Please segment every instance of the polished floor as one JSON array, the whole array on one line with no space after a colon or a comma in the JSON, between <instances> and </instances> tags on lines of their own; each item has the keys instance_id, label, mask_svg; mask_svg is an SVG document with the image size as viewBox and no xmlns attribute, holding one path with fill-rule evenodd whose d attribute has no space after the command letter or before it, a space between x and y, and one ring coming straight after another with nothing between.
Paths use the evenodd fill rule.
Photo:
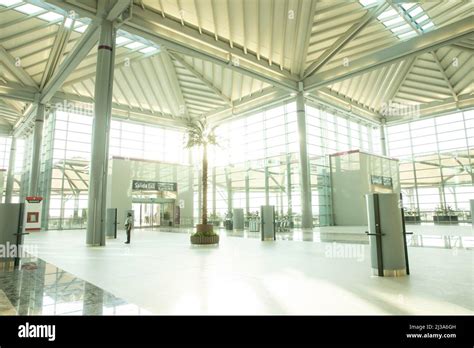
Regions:
<instances>
[{"instance_id":1,"label":"polished floor","mask_svg":"<svg viewBox=\"0 0 474 348\"><path fill-rule=\"evenodd\" d=\"M110 293L63 270L38 258L23 258L18 268L13 267L13 262L5 262L0 265L0 315L142 315L151 313L115 296Z\"/></svg>"},{"instance_id":2,"label":"polished floor","mask_svg":"<svg viewBox=\"0 0 474 348\"><path fill-rule=\"evenodd\" d=\"M453 249L453 248L466 249L474 249L474 230L471 225L463 224L459 225L407 224L405 229L412 234L407 235L407 244L411 247L431 247ZM293 230L279 232L275 235L277 240L317 242L360 243L363 244L368 244L369 240L365 232L368 228L364 226L329 226L325 227L316 227L311 230L291 229ZM247 229L243 230L232 230L228 231L220 227L220 233L227 236L247 238L260 239L261 237L259 232L249 232ZM169 228L156 228L157 231L181 233L191 233L193 229Z\"/></svg>"},{"instance_id":3,"label":"polished floor","mask_svg":"<svg viewBox=\"0 0 474 348\"><path fill-rule=\"evenodd\" d=\"M107 239L107 247L86 247L84 230L42 232L27 236L27 244L38 247L38 257L109 293L154 314L393 314L474 314L473 279L474 254L471 248L409 247L411 275L403 278L371 277L368 245L360 243L284 241L262 242L256 238L238 238L221 231L220 246L190 246L188 233L173 233L146 229L134 231L131 245L124 245L124 231L119 231L119 239Z\"/></svg>"}]
</instances>

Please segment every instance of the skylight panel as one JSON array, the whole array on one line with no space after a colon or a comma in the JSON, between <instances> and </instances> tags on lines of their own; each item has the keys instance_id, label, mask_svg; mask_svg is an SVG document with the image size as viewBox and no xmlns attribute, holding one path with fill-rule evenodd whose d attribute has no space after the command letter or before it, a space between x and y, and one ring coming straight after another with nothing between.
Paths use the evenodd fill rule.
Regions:
<instances>
[{"instance_id":1,"label":"skylight panel","mask_svg":"<svg viewBox=\"0 0 474 348\"><path fill-rule=\"evenodd\" d=\"M121 36L117 36L116 39L116 44L119 45L123 44L127 42L131 41L131 40L125 37Z\"/></svg>"},{"instance_id":2,"label":"skylight panel","mask_svg":"<svg viewBox=\"0 0 474 348\"><path fill-rule=\"evenodd\" d=\"M21 12L25 14L30 15L43 11L43 8L30 4L26 4L15 8L15 10Z\"/></svg>"},{"instance_id":3,"label":"skylight panel","mask_svg":"<svg viewBox=\"0 0 474 348\"><path fill-rule=\"evenodd\" d=\"M377 0L359 0L360 4L364 6L364 7L368 7L373 5L377 3L379 1Z\"/></svg>"},{"instance_id":4,"label":"skylight panel","mask_svg":"<svg viewBox=\"0 0 474 348\"><path fill-rule=\"evenodd\" d=\"M9 7L11 6L22 2L21 0L0 0L0 5L4 6Z\"/></svg>"},{"instance_id":5,"label":"skylight panel","mask_svg":"<svg viewBox=\"0 0 474 348\"><path fill-rule=\"evenodd\" d=\"M73 20L72 19L68 17L69 18L66 18L65 24L64 24L66 28L71 28L72 24L73 24Z\"/></svg>"},{"instance_id":6,"label":"skylight panel","mask_svg":"<svg viewBox=\"0 0 474 348\"><path fill-rule=\"evenodd\" d=\"M412 31L405 33L397 35L399 39L405 39L416 36L416 32L412 30Z\"/></svg>"},{"instance_id":7,"label":"skylight panel","mask_svg":"<svg viewBox=\"0 0 474 348\"><path fill-rule=\"evenodd\" d=\"M383 21L383 24L388 27L393 25L400 24L401 24L405 21L399 15L398 18L395 18L387 21Z\"/></svg>"},{"instance_id":8,"label":"skylight panel","mask_svg":"<svg viewBox=\"0 0 474 348\"><path fill-rule=\"evenodd\" d=\"M413 3L404 3L400 5L407 11L410 11L408 10L417 4Z\"/></svg>"},{"instance_id":9,"label":"skylight panel","mask_svg":"<svg viewBox=\"0 0 474 348\"><path fill-rule=\"evenodd\" d=\"M48 12L44 14L38 16L38 18L40 18L47 21L51 22L63 19L64 17L61 15L54 12Z\"/></svg>"},{"instance_id":10,"label":"skylight panel","mask_svg":"<svg viewBox=\"0 0 474 348\"><path fill-rule=\"evenodd\" d=\"M417 19L416 20L417 23L421 23L428 19L429 19L428 15L424 14L424 15Z\"/></svg>"},{"instance_id":11,"label":"skylight panel","mask_svg":"<svg viewBox=\"0 0 474 348\"><path fill-rule=\"evenodd\" d=\"M408 24L404 24L404 25L399 26L395 28L392 28L391 31L394 32L400 32L402 31L411 29L411 28Z\"/></svg>"},{"instance_id":12,"label":"skylight panel","mask_svg":"<svg viewBox=\"0 0 474 348\"><path fill-rule=\"evenodd\" d=\"M153 47L149 46L151 47L142 48L144 49L139 50L139 52L144 53L150 53L157 50L157 48Z\"/></svg>"},{"instance_id":13,"label":"skylight panel","mask_svg":"<svg viewBox=\"0 0 474 348\"><path fill-rule=\"evenodd\" d=\"M383 20L393 16L397 16L398 14L396 10L392 9L385 11L377 17L380 21L384 21Z\"/></svg>"},{"instance_id":14,"label":"skylight panel","mask_svg":"<svg viewBox=\"0 0 474 348\"><path fill-rule=\"evenodd\" d=\"M145 45L144 44L140 42L133 42L125 46L126 47L130 49L136 49L141 47Z\"/></svg>"},{"instance_id":15,"label":"skylight panel","mask_svg":"<svg viewBox=\"0 0 474 348\"><path fill-rule=\"evenodd\" d=\"M82 26L74 28L74 31L81 33L84 33L86 30L88 26L89 25L82 25Z\"/></svg>"},{"instance_id":16,"label":"skylight panel","mask_svg":"<svg viewBox=\"0 0 474 348\"><path fill-rule=\"evenodd\" d=\"M429 22L421 27L423 28L421 29L425 30L429 29L435 25L430 21L431 22Z\"/></svg>"},{"instance_id":17,"label":"skylight panel","mask_svg":"<svg viewBox=\"0 0 474 348\"><path fill-rule=\"evenodd\" d=\"M409 15L413 17L423 12L423 9L419 6L418 6L412 10L407 13L411 14Z\"/></svg>"}]
</instances>

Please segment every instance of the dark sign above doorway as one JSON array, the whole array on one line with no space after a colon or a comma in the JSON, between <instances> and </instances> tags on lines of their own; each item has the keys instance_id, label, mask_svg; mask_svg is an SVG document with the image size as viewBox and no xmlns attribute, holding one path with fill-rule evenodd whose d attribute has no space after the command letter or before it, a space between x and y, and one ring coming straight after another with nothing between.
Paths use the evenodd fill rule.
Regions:
<instances>
[{"instance_id":1,"label":"dark sign above doorway","mask_svg":"<svg viewBox=\"0 0 474 348\"><path fill-rule=\"evenodd\" d=\"M169 191L176 192L177 190L177 183L167 182L144 181L141 180L133 180L132 183L132 190L154 191Z\"/></svg>"},{"instance_id":2,"label":"dark sign above doorway","mask_svg":"<svg viewBox=\"0 0 474 348\"><path fill-rule=\"evenodd\" d=\"M379 185L389 187L393 187L392 178L390 177L379 176L375 175L371 175L371 183L375 185Z\"/></svg>"}]
</instances>

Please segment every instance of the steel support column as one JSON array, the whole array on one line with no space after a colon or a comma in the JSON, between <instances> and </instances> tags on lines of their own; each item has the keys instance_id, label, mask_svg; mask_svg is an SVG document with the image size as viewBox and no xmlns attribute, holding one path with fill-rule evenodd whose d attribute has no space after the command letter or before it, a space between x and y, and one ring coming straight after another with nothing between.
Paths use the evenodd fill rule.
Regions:
<instances>
[{"instance_id":1,"label":"steel support column","mask_svg":"<svg viewBox=\"0 0 474 348\"><path fill-rule=\"evenodd\" d=\"M232 179L228 169L226 168L225 167L225 172L227 191L227 207L228 213L232 213L233 206L232 201Z\"/></svg>"},{"instance_id":2,"label":"steel support column","mask_svg":"<svg viewBox=\"0 0 474 348\"><path fill-rule=\"evenodd\" d=\"M302 213L301 228L305 229L309 229L313 227L312 207L311 200L310 170L307 151L306 126L306 121L304 97L302 92L299 92L296 97L297 115L297 122L299 137L300 177L301 201Z\"/></svg>"},{"instance_id":3,"label":"steel support column","mask_svg":"<svg viewBox=\"0 0 474 348\"><path fill-rule=\"evenodd\" d=\"M250 211L250 182L249 171L247 171L245 178L245 202L246 212L247 218L248 218Z\"/></svg>"},{"instance_id":4,"label":"steel support column","mask_svg":"<svg viewBox=\"0 0 474 348\"><path fill-rule=\"evenodd\" d=\"M41 152L43 133L43 129L45 114L45 105L40 103L37 108L33 138L32 151L31 164L29 185L28 196L34 196L38 194L38 188L40 172L41 162Z\"/></svg>"},{"instance_id":5,"label":"steel support column","mask_svg":"<svg viewBox=\"0 0 474 348\"><path fill-rule=\"evenodd\" d=\"M292 209L292 189L291 184L292 186L291 179L291 155L287 153L286 160L286 164L287 168L286 169L286 182L287 202L287 212L290 223L293 222Z\"/></svg>"},{"instance_id":6,"label":"steel support column","mask_svg":"<svg viewBox=\"0 0 474 348\"><path fill-rule=\"evenodd\" d=\"M380 130L380 139L381 149L382 155L387 156L388 156L387 150L386 133L386 125L385 127L386 122L385 119L382 119L381 122L379 130Z\"/></svg>"},{"instance_id":7,"label":"steel support column","mask_svg":"<svg viewBox=\"0 0 474 348\"><path fill-rule=\"evenodd\" d=\"M12 202L12 198L14 183L15 164L16 150L16 137L13 136L11 141L10 154L7 174L7 178L5 196L5 203L10 203Z\"/></svg>"},{"instance_id":8,"label":"steel support column","mask_svg":"<svg viewBox=\"0 0 474 348\"><path fill-rule=\"evenodd\" d=\"M113 83L115 44L115 30L112 22L105 20L101 23L97 59L96 76L94 98L95 102L94 107L94 115L92 140L91 163L89 183L88 218L86 244L93 246L105 246L106 193L107 187L108 155L108 143L110 127Z\"/></svg>"},{"instance_id":9,"label":"steel support column","mask_svg":"<svg viewBox=\"0 0 474 348\"><path fill-rule=\"evenodd\" d=\"M216 199L217 192L216 175L216 167L213 167L212 172L212 212L214 217L215 217L217 212Z\"/></svg>"},{"instance_id":10,"label":"steel support column","mask_svg":"<svg viewBox=\"0 0 474 348\"><path fill-rule=\"evenodd\" d=\"M267 164L264 169L265 181L265 205L270 205L270 188L269 179L270 175L269 174L269 169Z\"/></svg>"}]
</instances>

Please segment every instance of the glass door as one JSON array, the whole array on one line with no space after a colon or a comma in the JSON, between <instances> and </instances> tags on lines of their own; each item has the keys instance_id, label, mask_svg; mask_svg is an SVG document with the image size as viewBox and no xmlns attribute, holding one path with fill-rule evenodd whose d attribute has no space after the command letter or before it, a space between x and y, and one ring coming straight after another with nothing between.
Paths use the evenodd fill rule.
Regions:
<instances>
[{"instance_id":1,"label":"glass door","mask_svg":"<svg viewBox=\"0 0 474 348\"><path fill-rule=\"evenodd\" d=\"M134 217L135 227L156 227L160 225L160 204L154 203L133 203L132 208L134 211L135 216Z\"/></svg>"}]
</instances>

